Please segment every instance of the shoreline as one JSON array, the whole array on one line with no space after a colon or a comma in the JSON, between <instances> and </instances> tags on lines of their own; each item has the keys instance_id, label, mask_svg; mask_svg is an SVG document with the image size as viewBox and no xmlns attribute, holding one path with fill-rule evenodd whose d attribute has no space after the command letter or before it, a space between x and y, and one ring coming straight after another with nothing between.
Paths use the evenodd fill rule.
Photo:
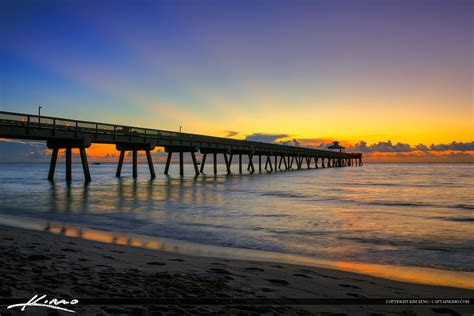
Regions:
<instances>
[{"instance_id":1,"label":"shoreline","mask_svg":"<svg viewBox=\"0 0 474 316\"><path fill-rule=\"evenodd\" d=\"M113 244L46 232L1 225L0 254L4 261L0 268L0 297L19 297L30 298L35 294L46 294L58 297L100 297L104 298L125 297L158 297L265 298L405 298L474 298L474 291L469 289L417 284L391 280L345 271L305 265L209 257L182 254L132 246L120 243ZM251 312L300 313L324 312L331 313L364 312L369 310L375 313L435 313L438 308L458 313L473 313L473 305L405 306L314 306L253 306ZM152 312L156 306L79 306L78 311L109 313ZM167 312L203 313L224 311L220 306L168 307Z\"/></svg>"},{"instance_id":2,"label":"shoreline","mask_svg":"<svg viewBox=\"0 0 474 316\"><path fill-rule=\"evenodd\" d=\"M237 248L195 243L187 241L130 233L112 232L43 220L33 220L28 218L14 217L2 215L0 220L7 226L39 231L46 231L58 235L62 235L94 241L108 243L125 245L185 255L235 260L249 260L263 262L283 263L287 264L329 269L360 274L373 277L408 283L461 288L474 290L474 272L439 269L427 267L409 266L401 266L384 264L341 261L337 261L306 256L302 255L262 250Z\"/></svg>"}]
</instances>

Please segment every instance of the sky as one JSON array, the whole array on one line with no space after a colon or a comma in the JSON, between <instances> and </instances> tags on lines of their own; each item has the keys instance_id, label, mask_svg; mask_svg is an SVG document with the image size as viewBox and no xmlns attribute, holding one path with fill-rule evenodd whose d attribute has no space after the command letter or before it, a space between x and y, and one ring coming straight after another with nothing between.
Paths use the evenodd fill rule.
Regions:
<instances>
[{"instance_id":1,"label":"sky","mask_svg":"<svg viewBox=\"0 0 474 316\"><path fill-rule=\"evenodd\" d=\"M368 159L379 161L474 161L473 76L473 23L474 1L465 0L273 0L242 0L90 1L41 1L5 0L0 2L0 111L36 113L38 105L46 115L172 130L182 127L184 132L320 147L334 140L340 140L348 149L363 151ZM2 140L0 147L8 159L31 159L42 145ZM98 158L116 157L115 147L95 145L88 153Z\"/></svg>"}]
</instances>

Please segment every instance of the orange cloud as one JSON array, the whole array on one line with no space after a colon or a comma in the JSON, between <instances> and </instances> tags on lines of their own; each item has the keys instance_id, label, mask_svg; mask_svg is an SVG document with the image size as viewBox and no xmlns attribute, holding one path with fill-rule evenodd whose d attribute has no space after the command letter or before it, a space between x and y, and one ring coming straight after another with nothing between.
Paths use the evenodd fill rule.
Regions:
<instances>
[{"instance_id":1,"label":"orange cloud","mask_svg":"<svg viewBox=\"0 0 474 316\"><path fill-rule=\"evenodd\" d=\"M367 162L446 162L469 163L474 163L474 151L456 151L449 150L445 151L422 151L400 152L375 152L363 153L363 160Z\"/></svg>"}]
</instances>

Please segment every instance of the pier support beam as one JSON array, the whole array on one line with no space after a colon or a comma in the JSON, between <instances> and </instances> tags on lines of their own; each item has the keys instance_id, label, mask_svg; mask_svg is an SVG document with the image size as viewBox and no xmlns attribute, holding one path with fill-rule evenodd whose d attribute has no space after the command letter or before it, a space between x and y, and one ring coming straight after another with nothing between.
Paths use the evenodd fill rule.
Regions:
<instances>
[{"instance_id":1,"label":"pier support beam","mask_svg":"<svg viewBox=\"0 0 474 316\"><path fill-rule=\"evenodd\" d=\"M278 167L278 169L282 170L281 165L282 167L283 157L285 156L282 156L284 155L280 156L280 161Z\"/></svg>"},{"instance_id":2,"label":"pier support beam","mask_svg":"<svg viewBox=\"0 0 474 316\"><path fill-rule=\"evenodd\" d=\"M151 177L152 178L156 178L156 174L154 168L152 160L152 158L150 150L146 150L146 152L147 160Z\"/></svg>"},{"instance_id":3,"label":"pier support beam","mask_svg":"<svg viewBox=\"0 0 474 316\"><path fill-rule=\"evenodd\" d=\"M65 174L67 183L72 181L72 149L75 148L79 149L83 170L84 174L84 178L86 182L90 182L91 180L90 172L87 159L85 148L87 148L91 145L90 140L80 139L51 139L47 141L47 147L52 150L52 154L48 176L48 180L53 181L56 167L58 154L60 149L65 149Z\"/></svg>"},{"instance_id":4,"label":"pier support beam","mask_svg":"<svg viewBox=\"0 0 474 316\"><path fill-rule=\"evenodd\" d=\"M131 150L132 154L132 176L135 180L138 176L138 151L146 151L147 161L151 178L155 178L156 174L154 168L150 151L154 149L154 145L150 144L134 143L117 143L116 148L120 153L118 164L117 166L116 177L120 177L126 152ZM167 159L170 159L169 155ZM165 174L167 171L165 169Z\"/></svg>"},{"instance_id":5,"label":"pier support beam","mask_svg":"<svg viewBox=\"0 0 474 316\"><path fill-rule=\"evenodd\" d=\"M294 157L295 156L288 156L289 163L288 165L288 169L291 170L292 168Z\"/></svg>"},{"instance_id":6,"label":"pier support beam","mask_svg":"<svg viewBox=\"0 0 474 316\"><path fill-rule=\"evenodd\" d=\"M271 156L269 155L267 155L265 167L265 170L270 173L273 171L272 163L271 158ZM267 168L268 167L270 168Z\"/></svg>"},{"instance_id":7,"label":"pier support beam","mask_svg":"<svg viewBox=\"0 0 474 316\"><path fill-rule=\"evenodd\" d=\"M167 175L169 174L169 169L172 157L173 152L168 152L167 159L165 167L164 174Z\"/></svg>"},{"instance_id":8,"label":"pier support beam","mask_svg":"<svg viewBox=\"0 0 474 316\"><path fill-rule=\"evenodd\" d=\"M206 161L207 155L207 153L204 153L202 159L201 163L200 172L202 174L204 170L204 166Z\"/></svg>"},{"instance_id":9,"label":"pier support beam","mask_svg":"<svg viewBox=\"0 0 474 316\"><path fill-rule=\"evenodd\" d=\"M192 159L195 172L195 175L196 177L199 176L200 172L198 166L195 154L195 152L191 152L191 155Z\"/></svg>"},{"instance_id":10,"label":"pier support beam","mask_svg":"<svg viewBox=\"0 0 474 316\"><path fill-rule=\"evenodd\" d=\"M229 157L228 166L229 166L228 171L231 172L231 166L234 154L233 156L232 152Z\"/></svg>"},{"instance_id":11,"label":"pier support beam","mask_svg":"<svg viewBox=\"0 0 474 316\"><path fill-rule=\"evenodd\" d=\"M239 154L239 173L242 173L242 154Z\"/></svg>"},{"instance_id":12,"label":"pier support beam","mask_svg":"<svg viewBox=\"0 0 474 316\"><path fill-rule=\"evenodd\" d=\"M72 148L68 147L66 149L66 180L67 182L71 182L72 180Z\"/></svg>"},{"instance_id":13,"label":"pier support beam","mask_svg":"<svg viewBox=\"0 0 474 316\"><path fill-rule=\"evenodd\" d=\"M214 175L217 175L217 155L215 152L213 155L213 167Z\"/></svg>"},{"instance_id":14,"label":"pier support beam","mask_svg":"<svg viewBox=\"0 0 474 316\"><path fill-rule=\"evenodd\" d=\"M119 161L117 167L116 173L116 177L120 177L124 159L125 151L121 150L123 151L120 151Z\"/></svg>"},{"instance_id":15,"label":"pier support beam","mask_svg":"<svg viewBox=\"0 0 474 316\"><path fill-rule=\"evenodd\" d=\"M226 166L226 170L227 174L231 174L231 166L233 155L230 151L226 149L210 148L201 148L200 151L203 155L203 158L201 164L201 173L204 173L204 165L208 154L212 154L213 158L213 172L216 176L218 172L217 167L218 158L217 154L222 154L224 157L224 161ZM230 153L230 156L227 155Z\"/></svg>"},{"instance_id":16,"label":"pier support beam","mask_svg":"<svg viewBox=\"0 0 474 316\"><path fill-rule=\"evenodd\" d=\"M302 167L304 158L305 157L301 156L299 158L298 170L300 170Z\"/></svg>"},{"instance_id":17,"label":"pier support beam","mask_svg":"<svg viewBox=\"0 0 474 316\"><path fill-rule=\"evenodd\" d=\"M87 157L86 153L85 148L81 147L82 148L79 148L81 158L82 168L83 166L84 177L86 182L90 182L91 180Z\"/></svg>"},{"instance_id":18,"label":"pier support beam","mask_svg":"<svg viewBox=\"0 0 474 316\"><path fill-rule=\"evenodd\" d=\"M184 175L184 164L183 153L181 150L179 153L179 162L180 176L183 177Z\"/></svg>"},{"instance_id":19,"label":"pier support beam","mask_svg":"<svg viewBox=\"0 0 474 316\"><path fill-rule=\"evenodd\" d=\"M227 154L227 153L222 154L224 155L224 159L226 167L227 174L231 174L231 172L229 160Z\"/></svg>"},{"instance_id":20,"label":"pier support beam","mask_svg":"<svg viewBox=\"0 0 474 316\"><path fill-rule=\"evenodd\" d=\"M248 160L248 165L247 169L252 175L255 171L255 169L253 163L253 156L254 155L250 154L248 156L249 162Z\"/></svg>"},{"instance_id":21,"label":"pier support beam","mask_svg":"<svg viewBox=\"0 0 474 316\"><path fill-rule=\"evenodd\" d=\"M53 181L54 180L54 176L55 170L58 154L59 149L58 148L54 148L52 152L50 166L49 170L48 179L49 181Z\"/></svg>"},{"instance_id":22,"label":"pier support beam","mask_svg":"<svg viewBox=\"0 0 474 316\"><path fill-rule=\"evenodd\" d=\"M179 153L179 173L182 178L184 175L184 153L190 152L191 156L193 165L196 177L199 175L199 170L195 154L197 150L195 147L187 146L165 146L165 150L168 154L167 160L164 172L167 176L169 173L169 169L172 159L172 153ZM205 162L206 156L207 155L203 155L203 160L201 164L201 170L203 170Z\"/></svg>"},{"instance_id":23,"label":"pier support beam","mask_svg":"<svg viewBox=\"0 0 474 316\"><path fill-rule=\"evenodd\" d=\"M258 156L259 158L258 157L259 172L260 174L262 172L261 157L260 153Z\"/></svg>"},{"instance_id":24,"label":"pier support beam","mask_svg":"<svg viewBox=\"0 0 474 316\"><path fill-rule=\"evenodd\" d=\"M132 162L133 166L132 165L133 173L133 178L137 178L138 174L138 168L137 163L138 165L137 154L137 150L133 150L132 152L133 160Z\"/></svg>"}]
</instances>

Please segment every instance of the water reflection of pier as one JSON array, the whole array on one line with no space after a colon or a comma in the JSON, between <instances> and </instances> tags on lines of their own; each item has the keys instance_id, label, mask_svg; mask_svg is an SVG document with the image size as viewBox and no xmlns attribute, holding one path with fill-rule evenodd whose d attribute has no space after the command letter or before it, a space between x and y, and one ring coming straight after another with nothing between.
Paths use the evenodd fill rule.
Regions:
<instances>
[{"instance_id":1,"label":"water reflection of pier","mask_svg":"<svg viewBox=\"0 0 474 316\"><path fill-rule=\"evenodd\" d=\"M134 181L130 179L117 179L115 186L109 187L106 190L85 184L51 183L49 189L48 203L49 213L56 214L72 215L77 214L90 215L112 213L118 214L125 212L138 214L145 212L157 219L162 216L177 216L180 210L186 211L189 207L203 205L223 206L225 202L222 194L216 194L216 190L223 186L232 185L225 177L213 177L206 176L197 178L167 178L159 181L151 180ZM174 215L169 214L168 210L175 210Z\"/></svg>"}]
</instances>

